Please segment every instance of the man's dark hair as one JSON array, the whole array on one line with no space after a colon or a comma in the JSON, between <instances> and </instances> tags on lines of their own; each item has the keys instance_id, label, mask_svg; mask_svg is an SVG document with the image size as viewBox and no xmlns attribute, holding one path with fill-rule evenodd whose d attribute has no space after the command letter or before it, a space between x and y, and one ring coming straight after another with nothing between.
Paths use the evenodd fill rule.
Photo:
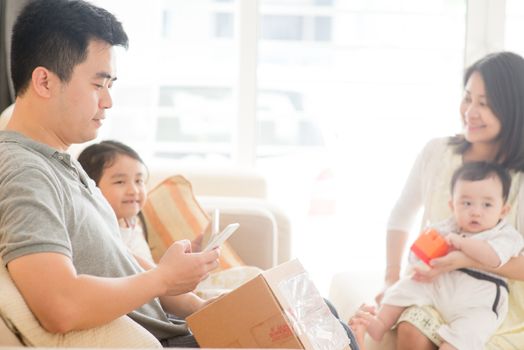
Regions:
<instances>
[{"instance_id":1,"label":"man's dark hair","mask_svg":"<svg viewBox=\"0 0 524 350\"><path fill-rule=\"evenodd\" d=\"M464 164L455 171L452 177L451 184L451 193L453 194L456 184L459 180L474 181L480 181L491 177L495 177L499 179L502 185L502 191L503 201L506 202L508 198L511 184L511 177L508 171L503 167L495 163L481 162L469 162Z\"/></svg>"},{"instance_id":2,"label":"man's dark hair","mask_svg":"<svg viewBox=\"0 0 524 350\"><path fill-rule=\"evenodd\" d=\"M464 73L463 81L464 87L473 73L479 73L483 80L486 92L486 98L488 105L501 123L501 129L496 141L500 142L494 162L501 164L509 169L524 171L524 58L512 52L497 52L486 56L473 64ZM456 153L463 154L471 147L471 143L466 140L462 134L450 139L450 144L454 146Z\"/></svg>"},{"instance_id":3,"label":"man's dark hair","mask_svg":"<svg viewBox=\"0 0 524 350\"><path fill-rule=\"evenodd\" d=\"M97 40L105 42L112 46L119 46L128 47L128 38L120 22L108 11L81 0L33 0L22 10L14 25L11 41L11 72L16 96L23 94L29 85L33 70L40 66L52 71L64 82L68 82L71 78L74 67L84 61L87 57L87 49L90 41Z\"/></svg>"}]
</instances>

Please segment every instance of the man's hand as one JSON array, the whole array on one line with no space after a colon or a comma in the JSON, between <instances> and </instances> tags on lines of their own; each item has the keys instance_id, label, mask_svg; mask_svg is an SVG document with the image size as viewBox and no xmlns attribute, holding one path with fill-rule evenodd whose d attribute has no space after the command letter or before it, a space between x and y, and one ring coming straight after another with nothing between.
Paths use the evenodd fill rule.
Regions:
<instances>
[{"instance_id":1,"label":"man's hand","mask_svg":"<svg viewBox=\"0 0 524 350\"><path fill-rule=\"evenodd\" d=\"M209 272L218 267L218 259L220 252L218 248L208 252L196 253L191 253L191 243L187 240L181 240L172 244L164 254L156 268L160 276L166 290L165 295L177 295L193 291L197 284L208 276Z\"/></svg>"},{"instance_id":2,"label":"man's hand","mask_svg":"<svg viewBox=\"0 0 524 350\"><path fill-rule=\"evenodd\" d=\"M205 234L199 234L198 236L194 238L191 242L191 248L193 252L201 252L203 248L202 243L203 243L204 235Z\"/></svg>"}]
</instances>

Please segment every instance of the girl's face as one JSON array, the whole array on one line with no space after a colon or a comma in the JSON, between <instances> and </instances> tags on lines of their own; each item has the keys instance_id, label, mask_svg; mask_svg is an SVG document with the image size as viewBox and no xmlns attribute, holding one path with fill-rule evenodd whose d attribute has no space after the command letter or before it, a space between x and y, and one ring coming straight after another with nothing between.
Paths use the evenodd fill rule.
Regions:
<instances>
[{"instance_id":1,"label":"girl's face","mask_svg":"<svg viewBox=\"0 0 524 350\"><path fill-rule=\"evenodd\" d=\"M478 72L474 72L470 77L465 87L464 96L460 107L460 111L463 123L465 139L472 144L481 143L494 143L501 130L501 125L500 121L495 115L488 104L485 89L484 82L481 76Z\"/></svg>"},{"instance_id":2,"label":"girl's face","mask_svg":"<svg viewBox=\"0 0 524 350\"><path fill-rule=\"evenodd\" d=\"M146 197L145 181L147 176L145 166L139 161L125 155L117 155L113 164L104 169L98 185L103 194L110 204L115 212L118 219L130 219L137 215L142 208L144 204Z\"/></svg>"}]
</instances>

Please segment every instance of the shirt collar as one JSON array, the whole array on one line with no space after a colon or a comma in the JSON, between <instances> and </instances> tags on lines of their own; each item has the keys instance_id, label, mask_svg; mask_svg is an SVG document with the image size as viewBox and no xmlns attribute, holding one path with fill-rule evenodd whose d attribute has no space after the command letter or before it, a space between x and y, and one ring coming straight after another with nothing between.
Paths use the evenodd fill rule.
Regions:
<instances>
[{"instance_id":1,"label":"shirt collar","mask_svg":"<svg viewBox=\"0 0 524 350\"><path fill-rule=\"evenodd\" d=\"M55 158L71 166L72 166L71 157L68 153L63 153L45 144L38 142L27 137L20 133L13 131L0 131L0 143L4 142L7 143L11 142L14 143L18 143L26 147L36 151L48 158Z\"/></svg>"}]
</instances>

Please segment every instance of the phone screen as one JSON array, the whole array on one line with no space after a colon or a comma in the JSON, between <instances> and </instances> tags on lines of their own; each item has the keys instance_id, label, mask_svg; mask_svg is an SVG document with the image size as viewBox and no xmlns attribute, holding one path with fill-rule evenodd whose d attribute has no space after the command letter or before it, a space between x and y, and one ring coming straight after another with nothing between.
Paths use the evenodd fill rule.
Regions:
<instances>
[{"instance_id":1,"label":"phone screen","mask_svg":"<svg viewBox=\"0 0 524 350\"><path fill-rule=\"evenodd\" d=\"M214 235L210 238L209 242L203 250L204 252L209 251L218 247L224 243L239 227L240 225L237 223L232 223L225 227L223 231Z\"/></svg>"}]
</instances>

